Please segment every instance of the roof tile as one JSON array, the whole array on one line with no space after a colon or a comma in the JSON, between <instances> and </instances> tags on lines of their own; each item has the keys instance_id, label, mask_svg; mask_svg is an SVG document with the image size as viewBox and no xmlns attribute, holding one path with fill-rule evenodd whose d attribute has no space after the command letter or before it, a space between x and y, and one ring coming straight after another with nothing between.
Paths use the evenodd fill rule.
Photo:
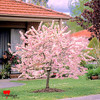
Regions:
<instances>
[{"instance_id":1,"label":"roof tile","mask_svg":"<svg viewBox=\"0 0 100 100\"><path fill-rule=\"evenodd\" d=\"M87 38L91 37L91 32L90 32L87 30L83 30L72 34L72 37L87 37Z\"/></svg>"},{"instance_id":2,"label":"roof tile","mask_svg":"<svg viewBox=\"0 0 100 100\"><path fill-rule=\"evenodd\" d=\"M70 16L62 13L51 10L40 6L32 5L34 4L25 3L21 1L19 2L20 1L10 0L0 0L0 15L4 14L19 15L29 15L33 16L31 15L39 17L39 16L43 17L41 16L51 17L49 16L53 17L66 18L72 18Z\"/></svg>"}]
</instances>

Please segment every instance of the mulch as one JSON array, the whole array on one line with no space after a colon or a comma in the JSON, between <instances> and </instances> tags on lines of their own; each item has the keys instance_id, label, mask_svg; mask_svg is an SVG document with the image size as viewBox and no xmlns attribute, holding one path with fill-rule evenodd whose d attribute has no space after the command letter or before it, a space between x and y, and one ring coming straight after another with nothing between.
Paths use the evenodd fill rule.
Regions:
<instances>
[{"instance_id":1,"label":"mulch","mask_svg":"<svg viewBox=\"0 0 100 100\"><path fill-rule=\"evenodd\" d=\"M44 89L33 91L33 93L40 93L41 92L42 93L47 92L51 93L49 92L66 92L64 90L53 88L46 88Z\"/></svg>"}]
</instances>

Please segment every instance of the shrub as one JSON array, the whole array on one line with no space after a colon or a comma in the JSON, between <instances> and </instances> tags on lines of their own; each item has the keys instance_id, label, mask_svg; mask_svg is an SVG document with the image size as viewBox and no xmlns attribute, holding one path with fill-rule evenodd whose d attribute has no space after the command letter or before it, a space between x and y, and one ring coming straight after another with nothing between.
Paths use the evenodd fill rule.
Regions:
<instances>
[{"instance_id":1,"label":"shrub","mask_svg":"<svg viewBox=\"0 0 100 100\"><path fill-rule=\"evenodd\" d=\"M89 70L88 69L88 73L86 73L86 77L89 79L91 79L91 77L93 74L93 69Z\"/></svg>"},{"instance_id":2,"label":"shrub","mask_svg":"<svg viewBox=\"0 0 100 100\"><path fill-rule=\"evenodd\" d=\"M85 67L89 69L87 70L92 69L96 66L92 64L86 64Z\"/></svg>"},{"instance_id":3,"label":"shrub","mask_svg":"<svg viewBox=\"0 0 100 100\"><path fill-rule=\"evenodd\" d=\"M93 73L92 76L98 76L99 72L98 74L98 69L93 69Z\"/></svg>"},{"instance_id":4,"label":"shrub","mask_svg":"<svg viewBox=\"0 0 100 100\"><path fill-rule=\"evenodd\" d=\"M100 74L100 67L99 67L97 68L96 69L97 74L98 73L99 76Z\"/></svg>"},{"instance_id":5,"label":"shrub","mask_svg":"<svg viewBox=\"0 0 100 100\"><path fill-rule=\"evenodd\" d=\"M89 69L87 74L86 72L86 74L87 78L90 79L91 79L92 76L96 76L100 75L100 67L99 67L95 69Z\"/></svg>"}]
</instances>

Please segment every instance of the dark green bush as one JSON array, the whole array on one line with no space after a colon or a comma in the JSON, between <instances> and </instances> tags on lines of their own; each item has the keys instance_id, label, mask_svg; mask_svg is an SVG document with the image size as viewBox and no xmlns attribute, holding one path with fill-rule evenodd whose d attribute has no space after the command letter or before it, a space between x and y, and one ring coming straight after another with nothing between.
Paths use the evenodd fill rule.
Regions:
<instances>
[{"instance_id":1,"label":"dark green bush","mask_svg":"<svg viewBox=\"0 0 100 100\"><path fill-rule=\"evenodd\" d=\"M97 74L98 73L99 76L100 74L100 67L99 67L97 68L96 69Z\"/></svg>"},{"instance_id":2,"label":"dark green bush","mask_svg":"<svg viewBox=\"0 0 100 100\"><path fill-rule=\"evenodd\" d=\"M95 65L91 64L86 64L85 67L89 69L88 70L96 68L95 67Z\"/></svg>"},{"instance_id":3,"label":"dark green bush","mask_svg":"<svg viewBox=\"0 0 100 100\"><path fill-rule=\"evenodd\" d=\"M87 74L86 72L86 74L87 78L90 79L91 79L92 76L96 76L100 75L100 67L99 67L95 69L89 69Z\"/></svg>"},{"instance_id":4,"label":"dark green bush","mask_svg":"<svg viewBox=\"0 0 100 100\"><path fill-rule=\"evenodd\" d=\"M86 73L86 77L89 79L91 79L91 77L93 74L93 69L89 70L88 69L88 73Z\"/></svg>"},{"instance_id":5,"label":"dark green bush","mask_svg":"<svg viewBox=\"0 0 100 100\"><path fill-rule=\"evenodd\" d=\"M93 69L93 73L92 76L98 76L99 72L98 74L98 69Z\"/></svg>"}]
</instances>

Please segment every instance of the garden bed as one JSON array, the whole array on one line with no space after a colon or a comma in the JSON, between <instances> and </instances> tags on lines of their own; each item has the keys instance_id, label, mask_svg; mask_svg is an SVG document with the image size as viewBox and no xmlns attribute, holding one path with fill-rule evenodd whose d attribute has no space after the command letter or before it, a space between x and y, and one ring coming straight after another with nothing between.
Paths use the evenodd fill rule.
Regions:
<instances>
[{"instance_id":1,"label":"garden bed","mask_svg":"<svg viewBox=\"0 0 100 100\"><path fill-rule=\"evenodd\" d=\"M20 74L18 73L15 74L14 72L14 74L10 74L10 78L18 78Z\"/></svg>"},{"instance_id":2,"label":"garden bed","mask_svg":"<svg viewBox=\"0 0 100 100\"><path fill-rule=\"evenodd\" d=\"M43 92L41 93L46 92L64 92L64 90L53 88L47 88L45 89L44 89L33 91L33 93L38 93Z\"/></svg>"}]
</instances>

